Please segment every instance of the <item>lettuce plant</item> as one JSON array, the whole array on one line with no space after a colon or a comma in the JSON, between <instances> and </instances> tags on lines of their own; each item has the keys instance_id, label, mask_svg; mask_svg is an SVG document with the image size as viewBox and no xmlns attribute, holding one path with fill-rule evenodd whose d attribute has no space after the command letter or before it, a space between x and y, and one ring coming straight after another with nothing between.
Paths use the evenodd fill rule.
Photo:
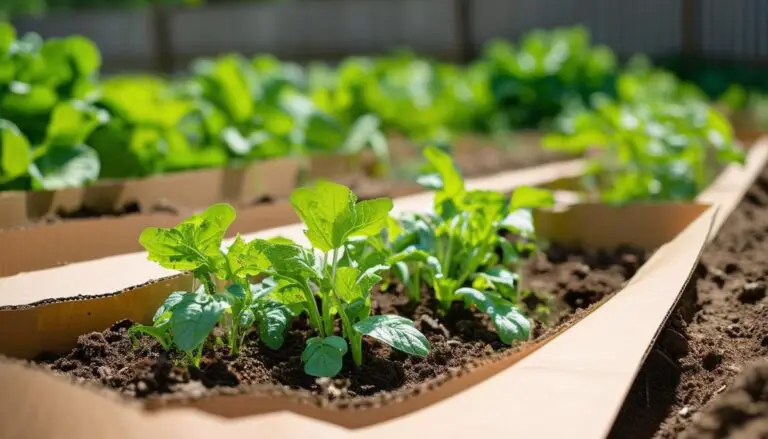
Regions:
<instances>
[{"instance_id":1,"label":"lettuce plant","mask_svg":"<svg viewBox=\"0 0 768 439\"><path fill-rule=\"evenodd\" d=\"M151 326L135 325L130 330L131 335L144 334L152 336L166 349L174 347L184 354L191 364L198 366L204 345L217 323L226 330L228 345L233 356L238 353L244 337L254 324L258 323L261 340L271 348L279 348L282 344L284 331L293 315L290 308L268 297L276 285L269 281L254 285L249 284L249 278L265 272L269 265L262 252L264 241L246 243L238 236L227 250L222 249L222 239L235 217L235 210L229 204L217 204L171 228L147 228L141 233L140 242L148 252L148 258L166 268L191 271L202 284L195 292L173 292L157 310ZM225 287L219 288L216 281L224 281Z\"/></svg>"},{"instance_id":2,"label":"lettuce plant","mask_svg":"<svg viewBox=\"0 0 768 439\"><path fill-rule=\"evenodd\" d=\"M534 234L531 209L552 206L553 198L549 191L524 187L516 189L511 197L499 192L467 190L461 176L448 155L435 147L425 149L425 155L436 172L421 178L421 183L435 190L434 213L419 215L410 214L398 219L398 226L391 227L387 240L391 241L386 258L387 262L394 265L394 272L405 284L411 300L419 300L422 281L431 287L442 311L447 311L455 301L461 301L489 314L501 340L506 343L528 338L531 324L518 308L521 296L517 269L525 253L531 250ZM502 230L508 230L521 238L515 245L499 235Z\"/></svg>"},{"instance_id":3,"label":"lettuce plant","mask_svg":"<svg viewBox=\"0 0 768 439\"><path fill-rule=\"evenodd\" d=\"M705 188L717 171L716 165L742 162L745 156L736 144L730 123L704 100L702 93L690 85L683 83L664 71L639 69L622 75L618 82L618 100L596 95L592 109L577 108L562 115L557 130L544 139L545 147L579 154L593 150L585 180L588 189L597 191L603 200L612 203L624 203L636 201L690 200Z\"/></svg>"},{"instance_id":4,"label":"lettuce plant","mask_svg":"<svg viewBox=\"0 0 768 439\"><path fill-rule=\"evenodd\" d=\"M403 317L392 315L371 315L371 290L381 279L380 273L389 269L383 260L361 259L344 255L345 247L354 237L368 237L380 233L386 224L393 201L385 198L357 202L356 196L345 186L329 182L320 181L315 186L297 189L292 195L291 202L306 227L305 234L313 248L308 249L292 242L263 243L265 256L271 265L269 274L278 281L278 289L275 293L283 303L288 303L308 313L311 325L318 335L308 340L302 356L305 373L314 376L334 376L340 372L346 352L350 349L355 366L363 363L362 336L367 335L411 355L426 356L431 348L428 340L414 326L413 322ZM341 336L336 335L335 326L337 315L341 322Z\"/></svg>"}]
</instances>

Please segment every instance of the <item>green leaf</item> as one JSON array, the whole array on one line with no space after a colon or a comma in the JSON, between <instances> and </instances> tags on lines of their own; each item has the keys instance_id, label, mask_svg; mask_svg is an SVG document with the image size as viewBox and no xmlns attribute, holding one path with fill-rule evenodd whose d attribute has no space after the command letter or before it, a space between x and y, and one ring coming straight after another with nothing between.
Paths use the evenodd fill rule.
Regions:
<instances>
[{"instance_id":1,"label":"green leaf","mask_svg":"<svg viewBox=\"0 0 768 439\"><path fill-rule=\"evenodd\" d=\"M275 273L284 278L290 279L299 284L304 284L307 280L322 277L314 268L315 264L314 254L310 251L296 244L269 244L264 253L271 264Z\"/></svg>"},{"instance_id":2,"label":"green leaf","mask_svg":"<svg viewBox=\"0 0 768 439\"><path fill-rule=\"evenodd\" d=\"M515 189L512 194L510 205L510 210L542 208L554 206L554 197L551 191L543 189L523 186Z\"/></svg>"},{"instance_id":3,"label":"green leaf","mask_svg":"<svg viewBox=\"0 0 768 439\"><path fill-rule=\"evenodd\" d=\"M309 339L305 348L300 358L304 364L304 370L307 375L318 377L331 377L335 376L341 371L343 364L343 357L346 353L348 349L346 341L342 338L337 336L331 336L323 338L316 337Z\"/></svg>"},{"instance_id":4,"label":"green leaf","mask_svg":"<svg viewBox=\"0 0 768 439\"><path fill-rule=\"evenodd\" d=\"M140 324L136 324L129 328L127 334L130 339L141 334L149 335L159 342L165 351L169 349L168 342L168 327L163 327L149 326Z\"/></svg>"},{"instance_id":5,"label":"green leaf","mask_svg":"<svg viewBox=\"0 0 768 439\"><path fill-rule=\"evenodd\" d=\"M336 276L334 286L335 291L344 302L349 303L354 301L362 297L362 291L357 282L359 274L359 270L353 267L339 267L336 272Z\"/></svg>"},{"instance_id":6,"label":"green leaf","mask_svg":"<svg viewBox=\"0 0 768 439\"><path fill-rule=\"evenodd\" d=\"M47 190L56 190L71 187L78 187L94 181L98 178L100 170L100 161L96 151L85 145L77 145L73 147L53 145L48 147L46 153L34 161L30 169L35 187Z\"/></svg>"},{"instance_id":7,"label":"green leaf","mask_svg":"<svg viewBox=\"0 0 768 439\"><path fill-rule=\"evenodd\" d=\"M314 186L296 189L291 196L291 202L300 217L307 227L305 233L313 246L324 252L340 247L344 244L347 239L356 236L370 236L380 232L387 224L388 213L392 208L392 203L390 199L380 199L370 200L355 204L357 197L346 186L326 181L319 181Z\"/></svg>"},{"instance_id":8,"label":"green leaf","mask_svg":"<svg viewBox=\"0 0 768 439\"><path fill-rule=\"evenodd\" d=\"M305 233L313 246L324 252L330 251L338 246L334 240L333 233L335 223L342 214L353 210L356 199L355 195L345 186L327 181L319 181L314 186L301 188L294 191L291 196L291 202L295 210L307 227Z\"/></svg>"},{"instance_id":9,"label":"green leaf","mask_svg":"<svg viewBox=\"0 0 768 439\"><path fill-rule=\"evenodd\" d=\"M259 332L261 340L271 349L278 349L283 345L285 331L288 326L293 315L289 308L279 303L271 301L264 301L257 306L257 319L259 322Z\"/></svg>"},{"instance_id":10,"label":"green leaf","mask_svg":"<svg viewBox=\"0 0 768 439\"><path fill-rule=\"evenodd\" d=\"M106 112L88 106L81 102L73 101L55 105L47 130L46 141L50 145L71 146L81 144L85 142L87 138L91 133L99 124L107 122L108 116Z\"/></svg>"},{"instance_id":11,"label":"green leaf","mask_svg":"<svg viewBox=\"0 0 768 439\"><path fill-rule=\"evenodd\" d=\"M266 249L269 244L265 241L256 239L246 244L239 233L234 242L228 249L226 258L232 271L233 276L240 278L258 275L267 271L270 266L269 261L265 254Z\"/></svg>"},{"instance_id":12,"label":"green leaf","mask_svg":"<svg viewBox=\"0 0 768 439\"><path fill-rule=\"evenodd\" d=\"M496 294L488 292L482 292L473 288L461 288L457 290L456 294L470 304L477 307L480 311L489 315L501 341L507 344L511 344L516 341L529 339L531 328L531 323L516 307Z\"/></svg>"},{"instance_id":13,"label":"green leaf","mask_svg":"<svg viewBox=\"0 0 768 439\"><path fill-rule=\"evenodd\" d=\"M10 49L16 38L16 33L14 27L10 23L4 22L0 22L0 54L4 54L8 53Z\"/></svg>"},{"instance_id":14,"label":"green leaf","mask_svg":"<svg viewBox=\"0 0 768 439\"><path fill-rule=\"evenodd\" d=\"M372 337L401 351L415 356L424 357L428 355L431 345L424 335L416 329L412 321L401 316L389 315L372 316L355 324L354 329L363 334Z\"/></svg>"},{"instance_id":15,"label":"green leaf","mask_svg":"<svg viewBox=\"0 0 768 439\"><path fill-rule=\"evenodd\" d=\"M16 126L7 121L0 119L0 183L7 182L25 174L31 162L31 152L29 143L24 135L20 132Z\"/></svg>"},{"instance_id":16,"label":"green leaf","mask_svg":"<svg viewBox=\"0 0 768 439\"><path fill-rule=\"evenodd\" d=\"M171 321L171 332L174 343L179 349L185 352L191 352L203 344L223 313L230 306L223 298L211 296L205 293L189 293L184 295L183 299L174 309Z\"/></svg>"},{"instance_id":17,"label":"green leaf","mask_svg":"<svg viewBox=\"0 0 768 439\"><path fill-rule=\"evenodd\" d=\"M78 36L73 36L66 39L69 54L73 62L75 67L80 75L85 76L89 75L97 71L101 65L101 55L96 45L90 40L86 38Z\"/></svg>"},{"instance_id":18,"label":"green leaf","mask_svg":"<svg viewBox=\"0 0 768 439\"><path fill-rule=\"evenodd\" d=\"M464 192L464 183L463 178L454 164L451 156L434 146L430 146L424 150L424 155L431 165L438 173L442 182L440 189L443 198L451 199Z\"/></svg>"},{"instance_id":19,"label":"green leaf","mask_svg":"<svg viewBox=\"0 0 768 439\"><path fill-rule=\"evenodd\" d=\"M361 202L354 206L352 210L343 212L333 226L333 234L334 244L338 247L344 244L347 239L353 237L366 237L375 235L381 232L387 225L389 212L392 210L393 206L392 200L388 198L380 198Z\"/></svg>"},{"instance_id":20,"label":"green leaf","mask_svg":"<svg viewBox=\"0 0 768 439\"><path fill-rule=\"evenodd\" d=\"M530 210L524 209L518 209L507 216L502 222L500 227L511 231L525 237L533 236L535 232L533 220L533 216Z\"/></svg>"},{"instance_id":21,"label":"green leaf","mask_svg":"<svg viewBox=\"0 0 768 439\"><path fill-rule=\"evenodd\" d=\"M185 220L173 228L156 228L152 227L144 229L139 240L149 254L148 259L156 262L166 268L178 270L193 270L204 266L222 279L226 278L226 272L221 272L223 255L220 248L222 240L230 224L234 221L235 215L234 208L227 204L214 204L204 211Z\"/></svg>"},{"instance_id":22,"label":"green leaf","mask_svg":"<svg viewBox=\"0 0 768 439\"><path fill-rule=\"evenodd\" d=\"M157 310L153 318L153 322L157 322L163 314L168 312L172 312L176 305L177 305L183 300L184 296L189 293L182 291L178 291L172 293L167 297L163 303Z\"/></svg>"}]
</instances>

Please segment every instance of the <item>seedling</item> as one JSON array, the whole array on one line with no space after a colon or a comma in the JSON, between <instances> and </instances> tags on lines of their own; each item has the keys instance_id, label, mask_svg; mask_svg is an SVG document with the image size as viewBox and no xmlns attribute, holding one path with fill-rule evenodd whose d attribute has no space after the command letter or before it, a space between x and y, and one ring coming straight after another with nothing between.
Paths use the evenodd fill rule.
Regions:
<instances>
[{"instance_id":1,"label":"seedling","mask_svg":"<svg viewBox=\"0 0 768 439\"><path fill-rule=\"evenodd\" d=\"M263 243L264 254L271 264L270 274L277 280L279 287L275 294L282 302L297 306L308 313L310 322L318 335L308 340L302 357L305 373L314 376L334 376L341 371L344 356L349 348L355 365L359 366L363 363L362 336L367 335L411 355L427 356L431 344L414 326L413 322L403 317L391 315L371 315L371 290L381 279L380 273L390 268L384 261L373 258L358 258L350 254L344 256L344 247L356 237L369 237L380 233L387 223L388 213L392 208L392 200L384 198L357 202L356 196L346 186L322 181L313 186L296 190L291 197L292 205L306 226L305 233L313 249L307 249L293 242ZM341 319L341 337L335 334L336 315Z\"/></svg>"},{"instance_id":2,"label":"seedling","mask_svg":"<svg viewBox=\"0 0 768 439\"><path fill-rule=\"evenodd\" d=\"M442 311L447 312L455 301L462 301L469 306L474 306L490 315L501 340L506 343L529 338L530 322L518 309L520 299L519 276L514 270L522 259L523 252L529 250L534 233L531 209L553 205L553 198L549 191L525 187L516 189L511 197L499 192L466 190L463 179L449 156L437 148L431 147L424 151L426 157L436 172L421 178L421 183L436 190L433 214L405 216L399 220L400 230L393 229L391 252L386 261L394 265L396 275L406 284L411 300L419 300L422 281L431 287ZM514 245L499 235L504 228L524 239ZM500 256L495 252L499 247L502 251Z\"/></svg>"},{"instance_id":3,"label":"seedling","mask_svg":"<svg viewBox=\"0 0 768 439\"><path fill-rule=\"evenodd\" d=\"M155 338L167 350L173 347L184 353L189 362L198 367L206 340L217 323L227 330L227 341L232 354L237 355L244 337L254 324L258 321L262 341L274 350L282 345L284 331L293 315L289 307L266 297L276 286L269 280L252 286L248 279L267 270L269 264L261 252L261 242L246 244L239 236L226 251L222 249L222 239L235 217L235 210L229 204L217 204L171 228L147 228L141 233L140 241L149 253L149 259L166 268L191 271L202 284L196 292L173 292L155 313L152 326L136 325L129 330L132 335L146 334ZM226 287L218 289L216 280L224 281Z\"/></svg>"}]
</instances>

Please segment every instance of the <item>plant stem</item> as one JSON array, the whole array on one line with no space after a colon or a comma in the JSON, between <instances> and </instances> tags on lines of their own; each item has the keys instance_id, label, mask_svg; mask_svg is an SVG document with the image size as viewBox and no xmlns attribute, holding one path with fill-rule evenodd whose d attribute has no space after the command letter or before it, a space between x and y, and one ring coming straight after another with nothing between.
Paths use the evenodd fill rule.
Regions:
<instances>
[{"instance_id":1,"label":"plant stem","mask_svg":"<svg viewBox=\"0 0 768 439\"><path fill-rule=\"evenodd\" d=\"M322 320L316 303L315 298L308 284L305 282L300 286L307 302L307 308L309 313L310 321L312 324L318 331L321 337L325 337L325 332Z\"/></svg>"},{"instance_id":2,"label":"plant stem","mask_svg":"<svg viewBox=\"0 0 768 439\"><path fill-rule=\"evenodd\" d=\"M214 296L216 291L215 286L209 275L206 273L198 273L196 276L203 284L207 293L211 296Z\"/></svg>"},{"instance_id":3,"label":"plant stem","mask_svg":"<svg viewBox=\"0 0 768 439\"><path fill-rule=\"evenodd\" d=\"M420 301L421 297L420 284L421 286L421 268L420 263L414 263L415 267L414 274L409 283L408 287L409 297L411 301L417 303Z\"/></svg>"}]
</instances>

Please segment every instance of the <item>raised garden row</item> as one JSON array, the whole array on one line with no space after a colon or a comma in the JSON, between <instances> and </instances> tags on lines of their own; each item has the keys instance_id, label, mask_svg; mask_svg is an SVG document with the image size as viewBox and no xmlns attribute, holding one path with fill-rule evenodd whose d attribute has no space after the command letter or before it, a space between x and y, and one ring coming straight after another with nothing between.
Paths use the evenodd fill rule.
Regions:
<instances>
[{"instance_id":1,"label":"raised garden row","mask_svg":"<svg viewBox=\"0 0 768 439\"><path fill-rule=\"evenodd\" d=\"M409 434L428 425L438 431L498 431L498 420L516 412L523 435L563 433L588 406L593 419L577 421L577 437L592 437L606 433L645 352L683 288L702 247L765 163L766 147L752 148L745 168L733 165L700 196L701 204L671 203L637 204L621 207L584 203L565 208L542 209L553 202L550 192L489 178L497 192L470 191L452 166L450 158L435 148L426 151L435 172L420 180L437 192L398 199L393 209L397 222L388 219L392 204L386 199L356 201L343 185L324 183L295 191L290 200L304 224L245 236L223 252L219 244L235 213L221 204L171 229L150 229L141 234L151 259L164 267L195 272L179 275L155 268L142 254L126 255L0 280L4 303L0 325L2 354L36 360L31 368L2 363L0 378L26 380L29 391L44 382L58 394L43 410L58 410L76 431L84 421L56 402L59 396L80 400L102 416L131 424L131 435L169 423L176 411L147 416L101 394L52 383L40 366L145 402L149 408L184 406L242 420L234 425L184 412L198 434L219 427L239 435L258 427L295 434L367 436ZM439 416L458 419L451 427L427 422ZM90 296L123 290L115 294L71 300L75 290ZM606 364L595 360L621 352L621 360ZM99 273L80 286L73 275ZM534 422L545 412L559 422ZM271 412L283 410L294 411L289 420ZM311 251L276 236L284 236L316 250ZM536 250L539 242L550 242L548 249ZM303 416L330 422L322 426ZM602 391L586 391L591 384ZM352 428L342 432L332 425Z\"/></svg>"}]
</instances>

